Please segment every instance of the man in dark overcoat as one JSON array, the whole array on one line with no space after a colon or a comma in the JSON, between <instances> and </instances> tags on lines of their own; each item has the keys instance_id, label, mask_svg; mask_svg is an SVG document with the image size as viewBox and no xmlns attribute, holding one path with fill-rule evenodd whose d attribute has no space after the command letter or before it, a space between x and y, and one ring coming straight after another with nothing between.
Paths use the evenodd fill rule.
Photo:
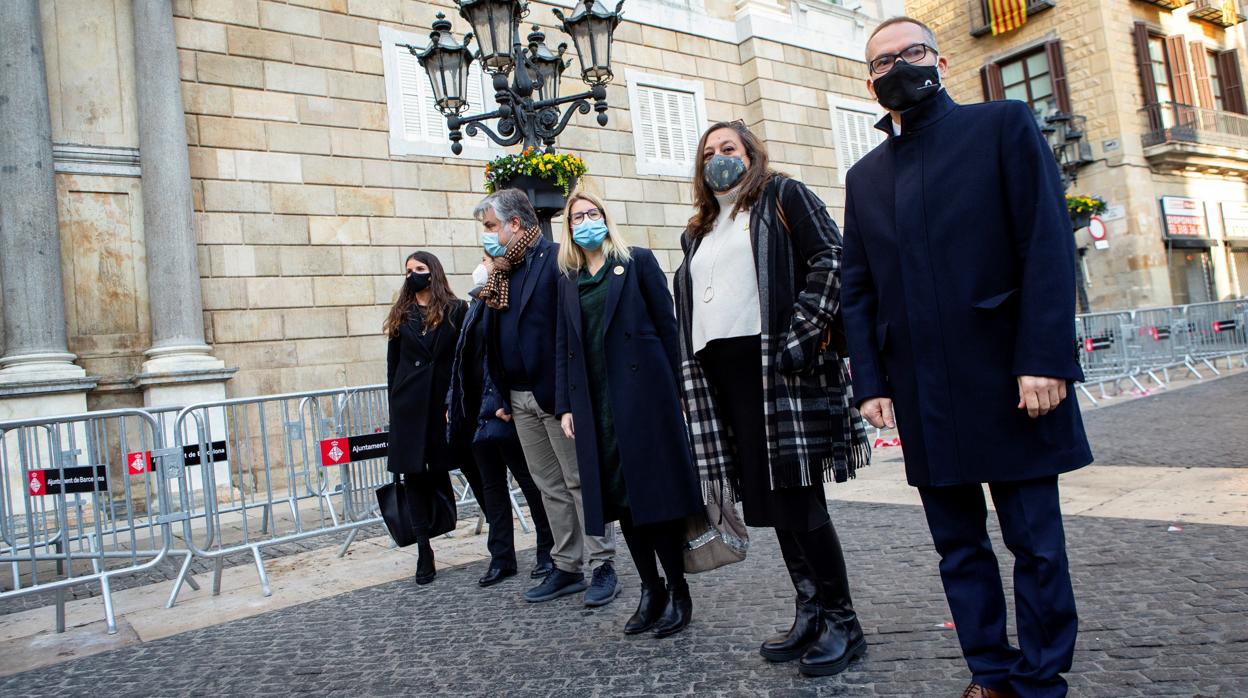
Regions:
<instances>
[{"instance_id":1,"label":"man in dark overcoat","mask_svg":"<svg viewBox=\"0 0 1248 698\"><path fill-rule=\"evenodd\" d=\"M1067 691L1061 674L1071 667L1078 624L1059 505L1058 476L1092 462L1072 383L1083 379L1075 347L1073 237L1057 166L1027 103L1012 101L957 105L940 84L948 66L929 27L906 17L881 23L867 43L868 90L889 113L876 126L890 136L848 171L842 294L855 395L862 413L874 426L899 428L909 483L918 488L940 563L941 576L964 656L973 676L969 696L1063 696ZM989 486L1006 546L1013 553L1019 647L1006 638L1006 600L987 529L983 482Z\"/></svg>"}]
</instances>

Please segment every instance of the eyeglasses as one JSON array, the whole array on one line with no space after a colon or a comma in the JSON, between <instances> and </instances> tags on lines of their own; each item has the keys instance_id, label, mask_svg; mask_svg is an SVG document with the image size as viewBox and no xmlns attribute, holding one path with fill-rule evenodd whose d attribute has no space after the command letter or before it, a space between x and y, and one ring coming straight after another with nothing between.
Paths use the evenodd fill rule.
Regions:
<instances>
[{"instance_id":1,"label":"eyeglasses","mask_svg":"<svg viewBox=\"0 0 1248 698\"><path fill-rule=\"evenodd\" d=\"M872 74L879 75L889 72L894 66L896 61L900 59L904 63L915 64L924 60L929 52L934 56L939 55L936 49L924 43L915 43L896 53L881 54L869 62L869 67Z\"/></svg>"},{"instance_id":2,"label":"eyeglasses","mask_svg":"<svg viewBox=\"0 0 1248 698\"><path fill-rule=\"evenodd\" d=\"M587 219L593 221L599 220L604 216L599 208L593 208L584 211L573 213L570 218L572 225L578 225Z\"/></svg>"}]
</instances>

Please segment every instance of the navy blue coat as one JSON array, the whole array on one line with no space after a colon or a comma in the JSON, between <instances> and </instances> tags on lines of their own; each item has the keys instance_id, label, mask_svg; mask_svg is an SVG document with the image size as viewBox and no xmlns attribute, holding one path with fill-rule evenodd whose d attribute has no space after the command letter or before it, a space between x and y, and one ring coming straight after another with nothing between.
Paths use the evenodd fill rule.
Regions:
<instances>
[{"instance_id":1,"label":"navy blue coat","mask_svg":"<svg viewBox=\"0 0 1248 698\"><path fill-rule=\"evenodd\" d=\"M542 237L533 247L524 263L531 266L522 276L517 269L510 280L508 308L502 311L486 307L485 316L489 346L487 354L489 375L510 410L510 393L512 388L503 372L499 351L519 352L532 386L532 391L538 404L544 412L555 414L555 343L558 281L561 275L557 263L559 245ZM519 337L499 337L499 327L502 313L519 313Z\"/></svg>"},{"instance_id":2,"label":"navy blue coat","mask_svg":"<svg viewBox=\"0 0 1248 698\"><path fill-rule=\"evenodd\" d=\"M1057 410L1035 420L1018 408L1017 376L1030 375L1082 381L1074 334L1074 241L1055 160L1026 104L1012 100L958 106L944 91L902 115L902 135L894 137L888 116L876 126L891 135L848 171L842 296L856 402L880 396L893 398L910 485L929 486L1030 479L1071 471L1092 461L1073 387Z\"/></svg>"},{"instance_id":3,"label":"navy blue coat","mask_svg":"<svg viewBox=\"0 0 1248 698\"><path fill-rule=\"evenodd\" d=\"M678 336L673 302L665 276L651 250L633 247L631 262L608 261L608 294L605 309L605 347L609 395L632 522L639 525L679 519L702 511L702 501L692 459L686 424L680 405ZM576 449L587 535L603 535L605 528L595 422L584 355L580 298L575 278L559 277L559 318L556 345L556 416L571 412L574 418Z\"/></svg>"},{"instance_id":4,"label":"navy blue coat","mask_svg":"<svg viewBox=\"0 0 1248 698\"><path fill-rule=\"evenodd\" d=\"M485 304L475 298L475 290L469 294L473 297L463 321L463 327L456 346L451 385L446 397L448 442L458 438L476 444L518 442L514 422L499 419L496 415L498 409L508 409L508 405L492 382L487 367L487 344L482 327ZM465 395L464 391L468 382L465 373L480 371L481 395Z\"/></svg>"}]
</instances>

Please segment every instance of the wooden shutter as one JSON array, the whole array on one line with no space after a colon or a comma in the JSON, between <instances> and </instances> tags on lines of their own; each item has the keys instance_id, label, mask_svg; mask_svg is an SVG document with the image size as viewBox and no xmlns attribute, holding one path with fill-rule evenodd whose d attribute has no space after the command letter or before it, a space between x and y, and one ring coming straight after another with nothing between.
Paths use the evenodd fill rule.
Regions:
<instances>
[{"instance_id":1,"label":"wooden shutter","mask_svg":"<svg viewBox=\"0 0 1248 698\"><path fill-rule=\"evenodd\" d=\"M1171 68L1172 90L1174 102L1183 105L1196 105L1192 87L1191 70L1189 63L1190 50L1188 50L1186 38L1181 35L1166 37L1167 52Z\"/></svg>"},{"instance_id":2,"label":"wooden shutter","mask_svg":"<svg viewBox=\"0 0 1248 698\"><path fill-rule=\"evenodd\" d=\"M1229 50L1219 53L1217 57L1219 76L1223 99L1223 107L1227 111L1243 114L1248 114L1248 107L1245 103L1245 97L1238 57L1238 50Z\"/></svg>"},{"instance_id":3,"label":"wooden shutter","mask_svg":"<svg viewBox=\"0 0 1248 698\"><path fill-rule=\"evenodd\" d=\"M999 64L993 63L988 63L981 68L981 80L984 98L985 101L994 101L1004 99L1004 88Z\"/></svg>"},{"instance_id":4,"label":"wooden shutter","mask_svg":"<svg viewBox=\"0 0 1248 698\"><path fill-rule=\"evenodd\" d=\"M1134 26L1134 40L1138 70L1141 82L1141 93L1144 106L1150 106L1157 103L1158 97L1151 64L1149 49L1150 32L1146 23L1138 21Z\"/></svg>"},{"instance_id":5,"label":"wooden shutter","mask_svg":"<svg viewBox=\"0 0 1248 698\"><path fill-rule=\"evenodd\" d=\"M1050 73L1057 109L1065 114L1073 114L1062 50L1061 40L1053 40L1046 43L1045 50L1049 65Z\"/></svg>"},{"instance_id":6,"label":"wooden shutter","mask_svg":"<svg viewBox=\"0 0 1248 698\"><path fill-rule=\"evenodd\" d=\"M1208 71L1206 49L1203 43L1198 41L1189 42L1191 64L1196 96L1200 106L1207 109L1216 109L1216 103L1212 87L1211 77Z\"/></svg>"}]
</instances>

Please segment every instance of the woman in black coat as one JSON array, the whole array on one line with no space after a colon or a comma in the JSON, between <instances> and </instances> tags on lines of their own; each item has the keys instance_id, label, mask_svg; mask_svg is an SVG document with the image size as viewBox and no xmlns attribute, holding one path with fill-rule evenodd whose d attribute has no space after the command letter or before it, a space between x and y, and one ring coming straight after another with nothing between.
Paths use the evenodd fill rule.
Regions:
<instances>
[{"instance_id":1,"label":"woman in black coat","mask_svg":"<svg viewBox=\"0 0 1248 698\"><path fill-rule=\"evenodd\" d=\"M416 252L407 257L405 283L384 324L384 330L389 340L387 359L387 377L391 426L388 453L388 468L393 473L402 474L418 536L419 554L415 582L423 585L432 581L436 573L428 529L433 524L435 514L449 502L453 511L454 496L448 473L464 460L447 438L445 399L450 383L455 346L467 307L451 290L440 262L436 256L426 252Z\"/></svg>"},{"instance_id":2,"label":"woman in black coat","mask_svg":"<svg viewBox=\"0 0 1248 698\"><path fill-rule=\"evenodd\" d=\"M587 535L603 535L607 523L618 519L643 584L639 606L624 628L627 635L652 630L657 638L680 632L691 620L692 602L684 575L685 518L704 510L679 399L677 326L665 276L653 254L645 248L628 248L611 228L602 201L589 194L577 192L566 206L559 256L561 270L556 348L556 412L568 437L575 439ZM657 570L656 557L667 575L667 590Z\"/></svg>"}]
</instances>

